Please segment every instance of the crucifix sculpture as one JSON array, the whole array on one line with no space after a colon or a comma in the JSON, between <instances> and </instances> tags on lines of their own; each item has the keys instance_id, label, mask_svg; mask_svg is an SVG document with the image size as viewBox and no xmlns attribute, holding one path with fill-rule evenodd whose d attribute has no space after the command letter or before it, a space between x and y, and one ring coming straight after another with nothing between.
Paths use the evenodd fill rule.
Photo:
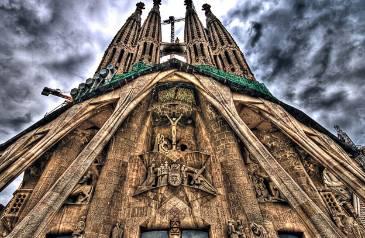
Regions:
<instances>
[{"instance_id":1,"label":"crucifix sculpture","mask_svg":"<svg viewBox=\"0 0 365 238\"><path fill-rule=\"evenodd\" d=\"M176 139L177 131L177 125L179 121L182 117L182 116L181 114L178 118L174 117L170 118L167 114L166 116L169 120L171 124L171 128L172 142L172 150L176 150L177 138Z\"/></svg>"}]
</instances>

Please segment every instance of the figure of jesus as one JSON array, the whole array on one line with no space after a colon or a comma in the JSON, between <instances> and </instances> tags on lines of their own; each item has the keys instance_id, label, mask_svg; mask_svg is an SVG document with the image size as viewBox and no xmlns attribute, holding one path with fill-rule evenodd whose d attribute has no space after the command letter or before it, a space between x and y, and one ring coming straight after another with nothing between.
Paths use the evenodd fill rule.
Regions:
<instances>
[{"instance_id":1,"label":"figure of jesus","mask_svg":"<svg viewBox=\"0 0 365 238\"><path fill-rule=\"evenodd\" d=\"M177 125L182 116L181 114L178 118L172 117L174 118L170 118L167 114L166 116L169 120L171 124L172 141L172 150L176 150L177 138L176 140L177 130Z\"/></svg>"}]
</instances>

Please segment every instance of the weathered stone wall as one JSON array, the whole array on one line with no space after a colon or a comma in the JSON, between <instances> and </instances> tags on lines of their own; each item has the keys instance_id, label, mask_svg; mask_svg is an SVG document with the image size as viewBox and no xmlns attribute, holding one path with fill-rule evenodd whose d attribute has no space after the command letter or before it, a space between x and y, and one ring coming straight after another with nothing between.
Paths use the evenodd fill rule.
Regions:
<instances>
[{"instance_id":1,"label":"weathered stone wall","mask_svg":"<svg viewBox=\"0 0 365 238\"><path fill-rule=\"evenodd\" d=\"M200 103L190 103L179 101L158 102L160 107L159 111L154 107L157 103L152 95L143 100L127 118L95 161L76 186L73 192L51 220L43 234L72 234L76 237L89 237L114 238L118 231L123 230L123 238L139 238L143 230L167 230L171 233L175 229L179 232L183 229L209 230L209 238L235 237L277 237L277 231L302 232L305 237L317 237L294 206L286 199L267 173L260 166L256 158L249 153L219 111L210 104L203 96L199 95ZM262 144L288 176L292 184L297 184L316 204L324 214L340 228L342 223L349 223L349 229L343 229L344 233L361 238L363 230L354 219L350 205L351 191L343 196L335 189L344 185L336 185L336 178L326 182L323 168L318 164L311 164L305 152L298 150L298 146L270 122L253 110L236 105L242 119L255 136L257 144ZM36 177L29 167L23 188L33 191L21 216L25 216L59 178L112 113L110 107L107 113L102 111L99 116L90 118L87 126L83 125L59 142L47 157L48 163L36 166L44 169ZM333 198L338 203L337 210L343 213L335 215L322 196ZM161 182L163 177L159 171L166 162L169 166L168 181ZM178 171L172 174L173 166L178 166ZM259 230L263 235L254 234L254 230ZM365 206L362 202L359 208L365 210ZM359 219L363 221L364 217L360 215ZM176 148L172 147L175 139Z\"/></svg>"}]
</instances>

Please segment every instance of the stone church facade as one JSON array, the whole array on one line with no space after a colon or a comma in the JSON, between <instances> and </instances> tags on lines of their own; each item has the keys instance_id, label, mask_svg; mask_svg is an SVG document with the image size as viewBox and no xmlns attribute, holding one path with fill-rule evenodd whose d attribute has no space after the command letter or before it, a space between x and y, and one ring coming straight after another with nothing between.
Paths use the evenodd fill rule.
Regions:
<instances>
[{"instance_id":1,"label":"stone church facade","mask_svg":"<svg viewBox=\"0 0 365 238\"><path fill-rule=\"evenodd\" d=\"M1 146L0 151L0 191L18 176L24 174L23 181L10 202L0 209L0 237L19 238L37 237L58 238L74 237L99 238L276 238L344 237L365 238L365 149L358 146L339 128L337 138L302 112L276 99L263 84L257 82L236 42L207 4L202 5L206 15L206 28L201 22L191 0L186 0L185 33L184 42L162 43L161 33L160 0L154 0L154 4L143 24L140 19L145 4L140 3L110 44L95 75L71 91L72 100ZM180 55L186 58L186 63L173 58L160 64L161 56Z\"/></svg>"}]
</instances>

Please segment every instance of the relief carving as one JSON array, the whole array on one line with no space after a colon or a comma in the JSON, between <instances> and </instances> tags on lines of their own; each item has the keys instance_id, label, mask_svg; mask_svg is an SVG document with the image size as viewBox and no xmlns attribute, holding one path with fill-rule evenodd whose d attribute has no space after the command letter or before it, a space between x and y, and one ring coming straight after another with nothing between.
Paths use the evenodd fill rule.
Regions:
<instances>
[{"instance_id":1,"label":"relief carving","mask_svg":"<svg viewBox=\"0 0 365 238\"><path fill-rule=\"evenodd\" d=\"M250 226L252 234L253 234L253 237L258 238L269 238L268 232L267 232L263 226L255 223L252 223Z\"/></svg>"},{"instance_id":2,"label":"relief carving","mask_svg":"<svg viewBox=\"0 0 365 238\"><path fill-rule=\"evenodd\" d=\"M254 163L251 159L248 163L248 167L249 175L251 179L254 186L256 192L256 196L259 202L285 202L287 201L283 194L281 193L277 187L272 181L270 178L260 166L256 163Z\"/></svg>"},{"instance_id":3,"label":"relief carving","mask_svg":"<svg viewBox=\"0 0 365 238\"><path fill-rule=\"evenodd\" d=\"M246 238L245 231L245 229L241 220L236 221L232 220L229 220L228 223L228 237L231 238Z\"/></svg>"},{"instance_id":4,"label":"relief carving","mask_svg":"<svg viewBox=\"0 0 365 238\"><path fill-rule=\"evenodd\" d=\"M18 189L9 203L5 208L2 214L1 215L0 221L1 225L0 226L0 230L4 233L1 235L5 236L9 234L12 231L16 224L19 218L19 216L30 196L33 190L31 189Z\"/></svg>"},{"instance_id":5,"label":"relief carving","mask_svg":"<svg viewBox=\"0 0 365 238\"><path fill-rule=\"evenodd\" d=\"M89 170L86 173L80 180L71 193L66 201L66 204L74 204L78 205L83 204L87 204L90 202L97 180L99 176L99 172L95 164L93 164Z\"/></svg>"},{"instance_id":6,"label":"relief carving","mask_svg":"<svg viewBox=\"0 0 365 238\"><path fill-rule=\"evenodd\" d=\"M147 173L146 178L142 184L136 190L134 195L137 195L153 189L165 186L171 186L176 187L181 186L186 186L201 190L214 195L218 192L217 191L210 181L205 177L204 173L206 169L206 163L200 168L195 168L187 165L181 162L178 163L173 161L169 161L167 159L156 166L156 162L152 162L147 168ZM150 153L144 156L149 156L153 157L155 155Z\"/></svg>"},{"instance_id":7,"label":"relief carving","mask_svg":"<svg viewBox=\"0 0 365 238\"><path fill-rule=\"evenodd\" d=\"M354 208L352 204L352 200L353 195L351 191L334 175L325 168L323 172L323 176L324 188L320 192L329 210L333 220L338 228L339 227L348 237L361 238L365 238L365 229L359 220Z\"/></svg>"},{"instance_id":8,"label":"relief carving","mask_svg":"<svg viewBox=\"0 0 365 238\"><path fill-rule=\"evenodd\" d=\"M113 228L111 235L111 238L123 238L124 229L121 223L117 222Z\"/></svg>"},{"instance_id":9,"label":"relief carving","mask_svg":"<svg viewBox=\"0 0 365 238\"><path fill-rule=\"evenodd\" d=\"M73 233L72 232L72 237L75 238L80 238L84 237L84 233L86 225L86 216L82 216L77 224Z\"/></svg>"}]
</instances>

